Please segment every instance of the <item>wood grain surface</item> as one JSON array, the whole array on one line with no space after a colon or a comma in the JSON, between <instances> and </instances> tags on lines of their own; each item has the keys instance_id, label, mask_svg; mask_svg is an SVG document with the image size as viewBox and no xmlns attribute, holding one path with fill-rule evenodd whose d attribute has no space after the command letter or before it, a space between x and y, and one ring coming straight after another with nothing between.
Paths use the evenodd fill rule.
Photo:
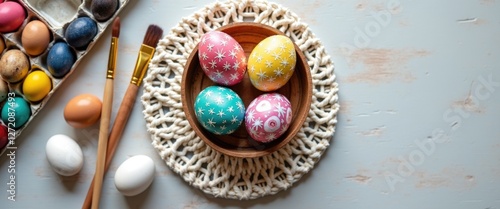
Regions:
<instances>
[{"instance_id":1,"label":"wood grain surface","mask_svg":"<svg viewBox=\"0 0 500 209\"><path fill-rule=\"evenodd\" d=\"M335 64L335 72L339 87L340 110L335 134L319 163L292 187L275 195L249 201L227 200L209 196L189 185L167 167L151 144L150 135L146 129L140 97L141 88L127 126L104 180L101 202L101 208L180 209L253 208L351 208L418 209L422 208L499 209L500 203L500 99L500 0L451 1L367 0L316 0L312 1L290 0L275 0L280 4L297 14L321 42ZM91 93L101 98L105 81L103 75L109 51L109 39L100 39L34 120L16 141L17 149L8 151L0 157L0 208L15 209L38 208L80 208L94 174L99 124L83 129L75 129L64 122L63 108L71 98L82 93ZM130 2L120 14L122 25L121 29L112 118L116 116L120 102L128 86L139 48L148 25L157 24L165 29L165 34L185 17L216 1L209 0L189 1L174 1L143 0ZM132 156L141 154L148 155L154 160L156 168L155 178L150 188L138 196L126 197L118 192L114 184L114 174L121 163ZM45 143L54 134L65 134L75 139L81 147L84 155L84 165L79 174L71 177L60 176L52 170L45 156ZM8 200L11 175L15 178L15 202ZM112 31L108 30L102 37L109 37ZM14 167L16 173L8 173Z\"/></svg>"}]
</instances>

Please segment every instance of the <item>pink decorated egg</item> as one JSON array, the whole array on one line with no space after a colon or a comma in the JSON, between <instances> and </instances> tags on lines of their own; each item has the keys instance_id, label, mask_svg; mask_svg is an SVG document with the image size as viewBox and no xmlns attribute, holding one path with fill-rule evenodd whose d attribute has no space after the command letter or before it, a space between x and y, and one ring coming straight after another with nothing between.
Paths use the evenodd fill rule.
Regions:
<instances>
[{"instance_id":1,"label":"pink decorated egg","mask_svg":"<svg viewBox=\"0 0 500 209\"><path fill-rule=\"evenodd\" d=\"M267 93L259 96L252 101L248 107L245 114L245 126L248 133L253 139L259 142L268 143L280 137L287 130L290 125L292 117L292 113L291 104L286 97L278 93Z\"/></svg>"},{"instance_id":2,"label":"pink decorated egg","mask_svg":"<svg viewBox=\"0 0 500 209\"><path fill-rule=\"evenodd\" d=\"M246 57L240 44L236 40L226 33L218 31L212 31L203 35L199 44L198 53L200 64L205 74L213 81L218 84L228 86L232 86L242 81L246 70Z\"/></svg>"}]
</instances>

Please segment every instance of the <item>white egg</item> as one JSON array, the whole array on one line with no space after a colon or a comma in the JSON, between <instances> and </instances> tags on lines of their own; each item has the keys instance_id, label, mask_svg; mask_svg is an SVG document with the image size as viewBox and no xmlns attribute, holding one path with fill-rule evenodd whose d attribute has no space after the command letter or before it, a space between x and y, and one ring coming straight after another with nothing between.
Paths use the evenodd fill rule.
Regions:
<instances>
[{"instance_id":1,"label":"white egg","mask_svg":"<svg viewBox=\"0 0 500 209\"><path fill-rule=\"evenodd\" d=\"M124 161L118 168L115 174L114 180L117 190L121 193L126 196L133 196L141 193L147 189L153 181L155 170L154 162L150 157L143 155L136 155Z\"/></svg>"},{"instance_id":2,"label":"white egg","mask_svg":"<svg viewBox=\"0 0 500 209\"><path fill-rule=\"evenodd\" d=\"M80 171L83 166L83 155L82 151L80 147L73 139L65 135L59 134L53 136L47 141L46 146L46 156L49 163L54 171L59 174L65 176L71 176L76 174Z\"/></svg>"}]
</instances>

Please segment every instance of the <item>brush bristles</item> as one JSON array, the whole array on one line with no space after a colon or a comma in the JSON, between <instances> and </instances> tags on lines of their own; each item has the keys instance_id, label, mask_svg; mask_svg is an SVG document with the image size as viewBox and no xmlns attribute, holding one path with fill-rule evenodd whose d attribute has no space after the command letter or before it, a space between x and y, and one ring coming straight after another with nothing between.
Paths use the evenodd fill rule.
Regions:
<instances>
[{"instance_id":1,"label":"brush bristles","mask_svg":"<svg viewBox=\"0 0 500 209\"><path fill-rule=\"evenodd\" d=\"M116 17L113 23L112 28L112 35L113 37L117 37L118 38L120 34L120 18L118 17Z\"/></svg>"},{"instance_id":2,"label":"brush bristles","mask_svg":"<svg viewBox=\"0 0 500 209\"><path fill-rule=\"evenodd\" d=\"M147 45L151 47L156 48L157 45L159 41L162 37L163 35L163 31L159 26L155 25L152 24L151 26L150 24L146 32L143 43L145 45Z\"/></svg>"}]
</instances>

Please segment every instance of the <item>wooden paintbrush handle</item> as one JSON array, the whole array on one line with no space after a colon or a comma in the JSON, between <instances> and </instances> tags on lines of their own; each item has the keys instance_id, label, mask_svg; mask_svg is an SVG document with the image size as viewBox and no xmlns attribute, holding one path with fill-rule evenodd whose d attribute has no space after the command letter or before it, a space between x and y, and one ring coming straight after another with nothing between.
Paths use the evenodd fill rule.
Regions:
<instances>
[{"instance_id":1,"label":"wooden paintbrush handle","mask_svg":"<svg viewBox=\"0 0 500 209\"><path fill-rule=\"evenodd\" d=\"M106 153L108 141L109 129L112 108L113 98L113 79L108 78L105 83L105 87L103 99L103 105L101 115L98 144L95 177L97 177L95 180L96 189L93 192L93 197L94 201L92 204L92 208L95 209L99 208L99 203L101 192L105 171Z\"/></svg>"},{"instance_id":2,"label":"wooden paintbrush handle","mask_svg":"<svg viewBox=\"0 0 500 209\"><path fill-rule=\"evenodd\" d=\"M108 144L109 148L108 149L107 156L112 156L107 158L106 163L106 169L108 168L114 154L119 141L120 141L121 137L126 125L135 103L139 87L130 83L123 98L123 99L113 125L110 135Z\"/></svg>"},{"instance_id":3,"label":"wooden paintbrush handle","mask_svg":"<svg viewBox=\"0 0 500 209\"><path fill-rule=\"evenodd\" d=\"M106 155L105 172L107 171L110 165L117 146L126 125L131 112L134 106L136 99L137 94L139 87L130 83L120 106L112 128L109 137ZM92 197L93 189L95 181L95 175L90 186L84 203L81 209L90 209L92 201Z\"/></svg>"}]
</instances>

